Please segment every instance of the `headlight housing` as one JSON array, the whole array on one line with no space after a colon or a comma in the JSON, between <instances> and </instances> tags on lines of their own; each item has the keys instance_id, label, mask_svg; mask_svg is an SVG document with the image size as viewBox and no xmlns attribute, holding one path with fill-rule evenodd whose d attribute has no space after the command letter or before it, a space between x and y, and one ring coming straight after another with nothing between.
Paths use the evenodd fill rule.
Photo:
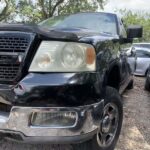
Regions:
<instances>
[{"instance_id":1,"label":"headlight housing","mask_svg":"<svg viewBox=\"0 0 150 150\"><path fill-rule=\"evenodd\" d=\"M82 43L68 42L48 41L43 41L41 44L34 57L30 67L29 70L29 72L76 72L91 71L95 71L96 57L95 50L93 46L89 44Z\"/></svg>"}]
</instances>

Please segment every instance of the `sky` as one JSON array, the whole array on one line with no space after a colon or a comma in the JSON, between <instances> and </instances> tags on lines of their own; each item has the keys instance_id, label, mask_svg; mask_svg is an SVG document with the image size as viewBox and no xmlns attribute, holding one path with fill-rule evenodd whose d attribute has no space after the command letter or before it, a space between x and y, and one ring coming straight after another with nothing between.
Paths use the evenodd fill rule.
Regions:
<instances>
[{"instance_id":1,"label":"sky","mask_svg":"<svg viewBox=\"0 0 150 150\"><path fill-rule=\"evenodd\" d=\"M108 1L105 7L104 6L105 10L106 11L107 11L111 12L116 10L117 9L125 9L125 8L130 10L137 11L143 11L150 12L150 0L106 0ZM3 6L1 2L0 7L0 12L1 10L1 9ZM3 0L0 0L1 1L3 2ZM36 0L32 0L34 1Z\"/></svg>"},{"instance_id":2,"label":"sky","mask_svg":"<svg viewBox=\"0 0 150 150\"><path fill-rule=\"evenodd\" d=\"M146 11L144 12L149 12L150 14L150 0L106 0L108 1L104 8L104 10L110 12L114 12L115 10L122 9L133 10L131 11L139 12L139 11L141 12ZM3 3L2 3L0 5L0 12L1 12L3 7ZM2 2L3 2L3 0L0 0ZM32 0L34 1L36 0Z\"/></svg>"},{"instance_id":3,"label":"sky","mask_svg":"<svg viewBox=\"0 0 150 150\"><path fill-rule=\"evenodd\" d=\"M2 2L0 5L0 12L3 10L1 10L4 6L4 5Z\"/></svg>"},{"instance_id":4,"label":"sky","mask_svg":"<svg viewBox=\"0 0 150 150\"><path fill-rule=\"evenodd\" d=\"M105 8L105 11L110 11L110 12L115 10L116 9L127 9L132 10L136 12L137 11L143 11L150 12L150 0L108 0L108 2L104 8Z\"/></svg>"}]
</instances>

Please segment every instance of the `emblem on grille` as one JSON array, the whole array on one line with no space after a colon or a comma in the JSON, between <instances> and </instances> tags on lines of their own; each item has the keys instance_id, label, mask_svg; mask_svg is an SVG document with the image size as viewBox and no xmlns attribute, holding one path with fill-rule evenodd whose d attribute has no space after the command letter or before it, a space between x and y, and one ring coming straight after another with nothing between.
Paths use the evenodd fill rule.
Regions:
<instances>
[{"instance_id":1,"label":"emblem on grille","mask_svg":"<svg viewBox=\"0 0 150 150\"><path fill-rule=\"evenodd\" d=\"M17 62L17 63L21 63L23 59L23 56L22 55L18 55Z\"/></svg>"}]
</instances>

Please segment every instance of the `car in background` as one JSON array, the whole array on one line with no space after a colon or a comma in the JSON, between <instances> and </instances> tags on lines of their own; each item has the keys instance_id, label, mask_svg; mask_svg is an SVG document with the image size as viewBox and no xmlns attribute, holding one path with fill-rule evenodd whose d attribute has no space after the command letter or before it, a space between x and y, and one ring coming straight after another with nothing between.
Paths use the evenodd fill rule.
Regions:
<instances>
[{"instance_id":1,"label":"car in background","mask_svg":"<svg viewBox=\"0 0 150 150\"><path fill-rule=\"evenodd\" d=\"M150 91L150 65L148 70L146 79L145 84L145 89L149 91Z\"/></svg>"},{"instance_id":2,"label":"car in background","mask_svg":"<svg viewBox=\"0 0 150 150\"><path fill-rule=\"evenodd\" d=\"M141 47L133 47L129 49L126 53L128 57L128 62L132 71L134 75L145 76L147 75L149 64L150 66L150 49Z\"/></svg>"},{"instance_id":3,"label":"car in background","mask_svg":"<svg viewBox=\"0 0 150 150\"><path fill-rule=\"evenodd\" d=\"M150 49L150 43L133 43L132 45L133 47L146 48Z\"/></svg>"}]
</instances>

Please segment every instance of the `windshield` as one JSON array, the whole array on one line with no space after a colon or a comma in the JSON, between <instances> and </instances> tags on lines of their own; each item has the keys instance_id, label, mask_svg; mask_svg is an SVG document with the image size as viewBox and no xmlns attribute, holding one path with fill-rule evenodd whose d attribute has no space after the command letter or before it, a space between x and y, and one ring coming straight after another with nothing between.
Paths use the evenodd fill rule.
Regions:
<instances>
[{"instance_id":1,"label":"windshield","mask_svg":"<svg viewBox=\"0 0 150 150\"><path fill-rule=\"evenodd\" d=\"M96 32L111 34L116 35L117 33L117 27L116 20L116 16L112 14L102 13L82 13L80 14L76 14L68 16L61 16L50 18L46 20L39 24L40 25L49 28L55 28L59 29L66 28L66 29L73 28L81 28L90 30Z\"/></svg>"}]
</instances>

